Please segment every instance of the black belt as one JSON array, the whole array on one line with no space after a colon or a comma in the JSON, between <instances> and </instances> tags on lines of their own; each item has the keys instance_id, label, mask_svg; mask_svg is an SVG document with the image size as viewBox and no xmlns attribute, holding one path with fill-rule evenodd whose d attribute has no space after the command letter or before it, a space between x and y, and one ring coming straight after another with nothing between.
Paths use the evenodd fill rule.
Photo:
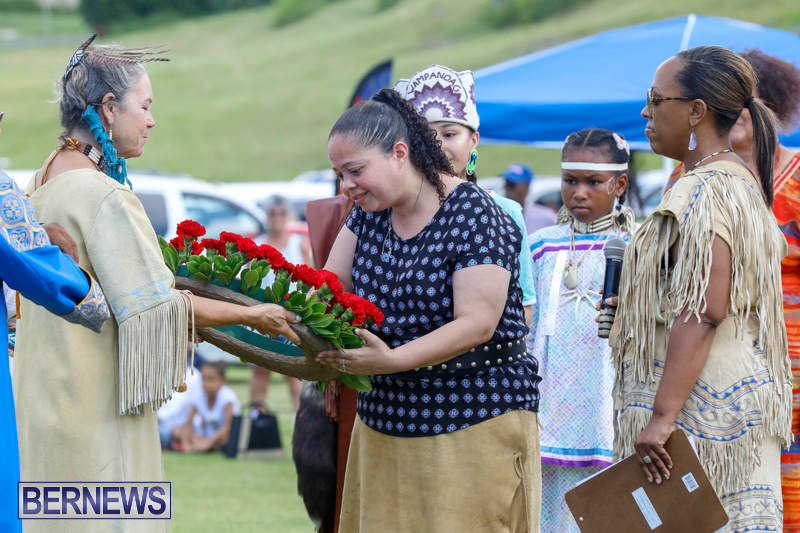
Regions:
<instances>
[{"instance_id":1,"label":"black belt","mask_svg":"<svg viewBox=\"0 0 800 533\"><path fill-rule=\"evenodd\" d=\"M438 374L442 371L465 370L483 368L513 363L528 357L527 347L524 339L517 339L512 341L506 341L499 343L489 343L478 346L443 363L433 365L399 373L408 377L416 377L431 373Z\"/></svg>"}]
</instances>

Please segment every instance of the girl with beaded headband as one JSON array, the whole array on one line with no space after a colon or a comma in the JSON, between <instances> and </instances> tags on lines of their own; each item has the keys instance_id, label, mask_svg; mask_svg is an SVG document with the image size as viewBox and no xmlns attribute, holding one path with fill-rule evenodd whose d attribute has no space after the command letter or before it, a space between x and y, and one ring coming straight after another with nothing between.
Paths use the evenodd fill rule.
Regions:
<instances>
[{"instance_id":1,"label":"girl with beaded headband","mask_svg":"<svg viewBox=\"0 0 800 533\"><path fill-rule=\"evenodd\" d=\"M634 229L633 211L623 205L628 181L627 170L630 154L628 144L621 135L604 129L585 129L567 137L562 150L562 194L564 205L559 213L557 225L539 230L529 238L536 301L533 306L533 319L527 341L529 351L540 362L543 379L541 404L542 512L542 531L579 532L578 528L564 500L564 494L578 483L612 463L613 441L613 405L611 400L614 374L610 361L610 349L606 340L598 337L595 306L601 297L605 269L604 244L615 238L629 241Z\"/></svg>"},{"instance_id":2,"label":"girl with beaded headband","mask_svg":"<svg viewBox=\"0 0 800 533\"><path fill-rule=\"evenodd\" d=\"M164 480L155 411L182 385L186 368L187 332L197 327L243 324L275 337L282 334L294 342L300 341L287 323L298 318L277 305L250 308L214 301L175 291L173 274L165 267L156 236L138 199L124 183L124 164L118 162L115 171L105 172L114 157L137 157L142 154L149 130L155 125L150 110L153 99L151 83L143 63L154 60L155 48L131 49L115 45L91 45L91 39L79 49L59 83L63 145L53 152L29 185L30 200L42 220L60 222L77 241L79 264L97 280L109 303L114 318L100 335L88 334L50 315L23 298L21 303L14 382L17 401L22 480L45 481L117 481ZM26 524L26 531L132 531L167 531L168 521L85 521L63 520L55 524L36 521Z\"/></svg>"},{"instance_id":3,"label":"girl with beaded headband","mask_svg":"<svg viewBox=\"0 0 800 533\"><path fill-rule=\"evenodd\" d=\"M618 430L615 440L615 458L635 454L647 480L658 484L668 478L673 461L663 446L676 427L693 434L698 455L731 520L722 531L782 530L780 448L791 441L791 375L781 293L781 262L788 246L770 210L773 198L772 175L777 144L776 118L764 103L752 97L757 77L747 60L726 48L703 46L685 50L658 66L642 115L648 121L645 132L655 153L683 162L688 171L664 196L659 206L638 230L626 252L623 263L616 319L610 337L616 374L615 396ZM751 114L753 137L753 173L731 149L731 131L745 107Z\"/></svg>"}]
</instances>

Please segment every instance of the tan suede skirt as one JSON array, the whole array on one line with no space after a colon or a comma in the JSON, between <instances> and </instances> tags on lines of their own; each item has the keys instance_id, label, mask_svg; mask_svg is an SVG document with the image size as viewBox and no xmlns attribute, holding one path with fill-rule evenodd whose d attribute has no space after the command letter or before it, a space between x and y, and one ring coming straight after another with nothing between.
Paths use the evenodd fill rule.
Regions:
<instances>
[{"instance_id":1,"label":"tan suede skirt","mask_svg":"<svg viewBox=\"0 0 800 533\"><path fill-rule=\"evenodd\" d=\"M369 428L357 417L354 427L347 466L339 533L418 533L476 532L487 533L538 533L541 502L541 465L537 414L529 411L514 411L465 429L441 435L403 438L386 435Z\"/></svg>"}]
</instances>

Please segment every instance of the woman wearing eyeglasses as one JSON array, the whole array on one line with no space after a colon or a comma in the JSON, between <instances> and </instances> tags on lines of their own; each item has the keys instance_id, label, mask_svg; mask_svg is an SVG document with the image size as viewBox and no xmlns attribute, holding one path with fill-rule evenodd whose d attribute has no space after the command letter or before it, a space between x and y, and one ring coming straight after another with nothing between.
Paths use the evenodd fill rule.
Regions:
<instances>
[{"instance_id":1,"label":"woman wearing eyeglasses","mask_svg":"<svg viewBox=\"0 0 800 533\"><path fill-rule=\"evenodd\" d=\"M747 60L721 47L699 47L684 51L663 63L656 72L642 116L648 120L646 130L653 152L682 161L689 171L664 197L660 205L636 233L625 257L616 322L611 339L617 376L616 407L620 416L614 454L620 458L635 453L648 481L656 483L681 483L669 478L673 462L663 446L676 426L693 435L700 459L731 520L723 531L780 530L782 523L780 448L791 440L791 378L781 296L780 263L788 248L770 210L773 196L772 171L777 146L776 117L761 101L752 98L756 76ZM748 110L753 122L753 173L731 149L729 133L744 108Z\"/></svg>"}]
</instances>

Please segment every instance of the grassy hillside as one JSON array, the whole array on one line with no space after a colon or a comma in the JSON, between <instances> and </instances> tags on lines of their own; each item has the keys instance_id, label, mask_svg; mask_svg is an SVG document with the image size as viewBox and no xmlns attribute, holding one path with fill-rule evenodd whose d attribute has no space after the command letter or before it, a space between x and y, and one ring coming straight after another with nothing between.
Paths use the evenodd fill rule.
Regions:
<instances>
[{"instance_id":1,"label":"grassy hillside","mask_svg":"<svg viewBox=\"0 0 800 533\"><path fill-rule=\"evenodd\" d=\"M475 69L602 30L691 12L732 17L789 29L800 23L800 5L794 0L772 0L768 3L742 0L643 0L622 3L617 0L600 0L543 22L499 30L486 27L481 16L488 0L401 0L396 7L378 13L375 0L346 0L330 3L306 20L276 30L272 23L273 7L269 7L174 23L105 38L129 45L166 44L173 62L151 67L156 100L153 109L157 125L151 134L145 155L131 166L170 172L186 172L203 179L223 181L287 179L307 169L327 167L326 134L344 108L358 78L372 65L390 57L395 60L395 77L404 77L433 62L459 69ZM7 112L0 141L0 157L10 157L14 168L38 167L57 142L57 106L51 103L51 81L59 76L80 38L73 45L18 49L0 49L0 107ZM558 169L556 152L523 148L482 146L478 172L484 175L496 174L512 161L530 162L538 172L553 173Z\"/></svg>"}]
</instances>

